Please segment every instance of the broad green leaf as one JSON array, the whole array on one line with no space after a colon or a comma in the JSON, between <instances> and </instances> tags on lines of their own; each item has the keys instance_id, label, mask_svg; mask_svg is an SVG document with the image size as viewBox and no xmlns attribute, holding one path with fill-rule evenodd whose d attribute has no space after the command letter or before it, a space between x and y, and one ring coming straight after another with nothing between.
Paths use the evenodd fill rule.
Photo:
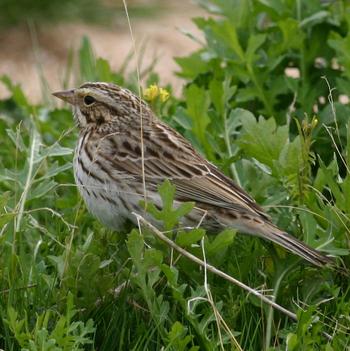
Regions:
<instances>
[{"instance_id":1,"label":"broad green leaf","mask_svg":"<svg viewBox=\"0 0 350 351\"><path fill-rule=\"evenodd\" d=\"M181 323L177 321L172 326L171 330L168 334L169 342L169 346L172 346L175 350L180 351L187 351L188 349L188 345L194 337L191 335L187 335L187 328L184 327ZM199 350L199 346L194 346L190 348L192 349L190 350L195 351Z\"/></svg>"},{"instance_id":2,"label":"broad green leaf","mask_svg":"<svg viewBox=\"0 0 350 351\"><path fill-rule=\"evenodd\" d=\"M2 81L5 85L12 95L12 97L16 103L19 107L25 109L26 113L31 113L35 112L35 107L31 105L30 105L21 88L19 84L13 84L13 83L9 77L5 75L1 75L3 76L0 76L0 81Z\"/></svg>"},{"instance_id":3,"label":"broad green leaf","mask_svg":"<svg viewBox=\"0 0 350 351\"><path fill-rule=\"evenodd\" d=\"M95 81L97 80L96 69L96 61L94 53L89 40L85 35L82 40L81 46L79 52L80 71L81 77L83 81Z\"/></svg>"},{"instance_id":4,"label":"broad green leaf","mask_svg":"<svg viewBox=\"0 0 350 351\"><path fill-rule=\"evenodd\" d=\"M236 28L232 23L226 20L222 22L211 22L211 28L213 32L217 35L218 40L222 40L232 51L240 62L244 62L244 52L239 41L239 37L238 37Z\"/></svg>"},{"instance_id":5,"label":"broad green leaf","mask_svg":"<svg viewBox=\"0 0 350 351\"><path fill-rule=\"evenodd\" d=\"M161 266L162 270L166 277L168 281L171 285L176 286L178 281L179 271L173 266L169 266L165 264L162 264Z\"/></svg>"},{"instance_id":6,"label":"broad green leaf","mask_svg":"<svg viewBox=\"0 0 350 351\"><path fill-rule=\"evenodd\" d=\"M210 121L209 117L207 113L210 101L207 92L201 88L193 84L185 90L185 95L187 103L187 112L188 116L192 119L193 128L193 132L200 142L204 145L206 145L206 140L205 135L207 127Z\"/></svg>"},{"instance_id":7,"label":"broad green leaf","mask_svg":"<svg viewBox=\"0 0 350 351\"><path fill-rule=\"evenodd\" d=\"M208 67L208 63L203 58L201 54L201 52L196 52L185 58L179 57L175 58L176 63L181 67L181 71L177 73L179 76L190 79L194 79L199 75L207 71Z\"/></svg>"},{"instance_id":8,"label":"broad green leaf","mask_svg":"<svg viewBox=\"0 0 350 351\"><path fill-rule=\"evenodd\" d=\"M292 333L288 333L287 338L288 351L292 351L297 349L296 348L298 345L299 344L297 335Z\"/></svg>"},{"instance_id":9,"label":"broad green leaf","mask_svg":"<svg viewBox=\"0 0 350 351\"><path fill-rule=\"evenodd\" d=\"M282 149L278 160L281 167L280 174L289 177L297 177L303 166L303 160L301 140L300 136L296 136L292 142L287 141Z\"/></svg>"},{"instance_id":10,"label":"broad green leaf","mask_svg":"<svg viewBox=\"0 0 350 351\"><path fill-rule=\"evenodd\" d=\"M154 218L163 222L165 230L169 230L174 229L175 225L178 224L182 217L189 213L193 208L195 204L192 202L181 203L176 206L178 207L173 207L175 194L175 186L170 183L169 180L165 180L162 184L158 186L158 190L162 201L162 208L158 209L155 205L151 203L147 204L147 210ZM143 201L140 202L143 204Z\"/></svg>"},{"instance_id":11,"label":"broad green leaf","mask_svg":"<svg viewBox=\"0 0 350 351\"><path fill-rule=\"evenodd\" d=\"M114 81L114 74L113 74L108 61L104 59L100 58L99 57L96 61L96 72L99 79L99 80L103 81L108 82Z\"/></svg>"},{"instance_id":12,"label":"broad green leaf","mask_svg":"<svg viewBox=\"0 0 350 351\"><path fill-rule=\"evenodd\" d=\"M248 44L245 55L247 65L253 65L255 60L256 60L256 51L262 46L266 39L266 35L264 34L255 34L257 35L252 35L249 37Z\"/></svg>"},{"instance_id":13,"label":"broad green leaf","mask_svg":"<svg viewBox=\"0 0 350 351\"><path fill-rule=\"evenodd\" d=\"M210 82L209 87L210 98L214 106L218 113L220 117L224 119L226 111L225 110L228 105L229 101L237 90L237 86L230 86L230 78L227 76L223 82L215 79Z\"/></svg>"},{"instance_id":14,"label":"broad green leaf","mask_svg":"<svg viewBox=\"0 0 350 351\"><path fill-rule=\"evenodd\" d=\"M283 37L282 46L281 44L280 50L283 51L293 48L297 49L302 47L304 38L304 34L302 30L300 29L300 25L298 21L295 19L291 18L287 18L277 22L277 24L280 29L282 33Z\"/></svg>"},{"instance_id":15,"label":"broad green leaf","mask_svg":"<svg viewBox=\"0 0 350 351\"><path fill-rule=\"evenodd\" d=\"M147 249L144 254L144 257L143 262L145 266L147 269L154 266L160 266L163 260L163 255L161 251L154 249Z\"/></svg>"},{"instance_id":16,"label":"broad green leaf","mask_svg":"<svg viewBox=\"0 0 350 351\"><path fill-rule=\"evenodd\" d=\"M192 120L188 118L188 116L185 109L181 106L178 106L176 110L176 114L174 115L173 120L177 122L179 126L185 129L186 130L192 130L193 126Z\"/></svg>"},{"instance_id":17,"label":"broad green leaf","mask_svg":"<svg viewBox=\"0 0 350 351\"><path fill-rule=\"evenodd\" d=\"M177 235L176 239L176 243L180 246L184 247L188 247L202 239L202 238L205 234L205 230L200 228L196 228L189 231L180 231Z\"/></svg>"},{"instance_id":18,"label":"broad green leaf","mask_svg":"<svg viewBox=\"0 0 350 351\"><path fill-rule=\"evenodd\" d=\"M16 215L15 213L4 213L0 214L0 227L3 228L3 226L10 222L12 220L13 220Z\"/></svg>"},{"instance_id":19,"label":"broad green leaf","mask_svg":"<svg viewBox=\"0 0 350 351\"><path fill-rule=\"evenodd\" d=\"M236 100L237 102L242 103L249 101L255 100L259 95L260 94L259 91L256 86L252 85L247 86L243 87L237 91Z\"/></svg>"},{"instance_id":20,"label":"broad green leaf","mask_svg":"<svg viewBox=\"0 0 350 351\"><path fill-rule=\"evenodd\" d=\"M255 119L254 115L249 111L241 108L236 108L232 110L231 109L230 114L227 123L227 131L229 135L233 135L235 134L237 129L242 123L241 121L245 119Z\"/></svg>"},{"instance_id":21,"label":"broad green leaf","mask_svg":"<svg viewBox=\"0 0 350 351\"><path fill-rule=\"evenodd\" d=\"M213 103L215 108L220 116L223 116L225 107L225 99L223 86L222 82L221 82L217 80L212 80L209 85L209 91L211 100Z\"/></svg>"},{"instance_id":22,"label":"broad green leaf","mask_svg":"<svg viewBox=\"0 0 350 351\"><path fill-rule=\"evenodd\" d=\"M128 236L127 245L130 255L138 268L142 267L142 259L143 255L144 245L143 239L138 230L135 229L134 228Z\"/></svg>"},{"instance_id":23,"label":"broad green leaf","mask_svg":"<svg viewBox=\"0 0 350 351\"><path fill-rule=\"evenodd\" d=\"M232 229L227 229L216 235L213 241L209 243L206 243L206 252L208 256L211 256L221 252L221 250L226 249L232 244L235 236L235 231Z\"/></svg>"},{"instance_id":24,"label":"broad green leaf","mask_svg":"<svg viewBox=\"0 0 350 351\"><path fill-rule=\"evenodd\" d=\"M268 166L276 172L278 171L275 166L275 161L278 160L282 150L288 138L288 127L286 126L277 127L275 120L272 118L266 120L260 117L258 122L252 115L245 114L244 119L241 119L242 123L242 133L238 141L238 143L247 155L247 156L255 158L260 162Z\"/></svg>"}]
</instances>

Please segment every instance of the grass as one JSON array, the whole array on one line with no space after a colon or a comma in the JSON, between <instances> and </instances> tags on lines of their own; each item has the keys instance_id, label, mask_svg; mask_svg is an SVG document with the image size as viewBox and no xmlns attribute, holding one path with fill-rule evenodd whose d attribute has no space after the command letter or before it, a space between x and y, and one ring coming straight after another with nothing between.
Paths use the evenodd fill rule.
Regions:
<instances>
[{"instance_id":1,"label":"grass","mask_svg":"<svg viewBox=\"0 0 350 351\"><path fill-rule=\"evenodd\" d=\"M249 350L346 350L349 346L349 284L342 274L330 269L314 269L283 250L256 239L227 230L214 237L200 228L185 232L173 229L192 204L173 209L174 190L171 184L163 184L159 191L163 199L163 211L149 206L151 214L163 222L163 230L179 246L260 292L273 297L275 301L297 315L296 322L235 285L200 267L157 238L148 226L133 228L117 233L105 228L87 212L77 192L72 173L72 156L77 136L70 110L65 107L52 107L49 102L33 106L26 98L20 87L13 84L7 76L0 79L12 94L9 99L0 101L0 189L0 348L7 350ZM349 204L349 175L348 171L350 139L348 120L349 106L337 102L338 95L346 93L350 78L345 48L349 37L345 3L317 5L299 1L296 7L287 4L284 12L256 1L250 10L254 17L246 15L246 2L240 2L240 16L226 8L224 2L202 0L202 4L220 14L210 19L197 19L196 23L205 34L206 44L197 52L185 58L178 58L180 73L187 81L181 98L171 97L165 102L158 96L149 101L156 113L190 140L194 146L228 175L233 177L266 208L276 224L308 243L337 258L339 265L348 266ZM88 39L84 39L78 55L80 70L78 81L93 80L113 81L137 92L136 75L112 71L107 61L95 58ZM283 72L290 64L303 69L302 79L289 79ZM330 62L336 55L341 67L319 67L312 64L316 56ZM147 86L159 83L155 72L148 72ZM332 86L337 87L328 103L322 104L319 98L328 96ZM251 22L263 17L261 28ZM318 39L323 37L323 46L317 46ZM314 45L307 55L305 46ZM329 85L320 76L326 75ZM301 40L293 41L294 34ZM300 5L304 17L300 18Z\"/></svg>"}]
</instances>

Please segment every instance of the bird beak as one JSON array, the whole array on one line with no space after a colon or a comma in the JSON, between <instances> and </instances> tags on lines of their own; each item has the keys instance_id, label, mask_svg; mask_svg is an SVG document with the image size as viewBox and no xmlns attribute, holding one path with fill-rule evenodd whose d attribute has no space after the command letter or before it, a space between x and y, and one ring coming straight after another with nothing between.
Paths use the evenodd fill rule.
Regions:
<instances>
[{"instance_id":1,"label":"bird beak","mask_svg":"<svg viewBox=\"0 0 350 351\"><path fill-rule=\"evenodd\" d=\"M52 95L63 100L64 101L69 103L73 105L74 105L75 101L75 91L73 90L64 90L66 91L61 91L52 93Z\"/></svg>"}]
</instances>

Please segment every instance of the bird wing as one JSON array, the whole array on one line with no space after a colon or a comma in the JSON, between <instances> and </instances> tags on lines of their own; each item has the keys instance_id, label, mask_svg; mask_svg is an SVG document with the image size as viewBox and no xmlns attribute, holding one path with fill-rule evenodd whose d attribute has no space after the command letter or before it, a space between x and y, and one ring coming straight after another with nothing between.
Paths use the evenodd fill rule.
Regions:
<instances>
[{"instance_id":1,"label":"bird wing","mask_svg":"<svg viewBox=\"0 0 350 351\"><path fill-rule=\"evenodd\" d=\"M144 128L143 147L144 162L142 167L142 157L140 134L140 130L136 128L125 133L104 137L103 143L107 144L100 148L105 151L109 149L112 165L126 176L138 177L142 182L142 169L143 167L146 184L158 184L165 179L169 179L176 187L176 198L182 201L193 201L219 207L230 209L260 217L268 221L268 217L259 205L242 189L194 150L190 143L178 133L166 125L158 121L149 128Z\"/></svg>"}]
</instances>

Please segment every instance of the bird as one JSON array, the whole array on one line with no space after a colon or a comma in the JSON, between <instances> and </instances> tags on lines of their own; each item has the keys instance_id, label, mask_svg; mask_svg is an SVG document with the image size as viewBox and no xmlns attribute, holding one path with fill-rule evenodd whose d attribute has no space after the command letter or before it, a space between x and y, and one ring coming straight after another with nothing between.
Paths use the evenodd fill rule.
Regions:
<instances>
[{"instance_id":1,"label":"bird","mask_svg":"<svg viewBox=\"0 0 350 351\"><path fill-rule=\"evenodd\" d=\"M333 259L307 245L292 235L274 225L270 218L251 196L198 152L182 135L157 117L147 103L129 90L112 83L100 82L87 82L76 88L53 93L54 96L72 105L74 118L79 130L79 135L75 150L73 165L75 181L89 211L106 226L115 230L121 230L128 219L137 224L135 213L144 213L144 207L140 202L145 198L160 208L162 204L157 187L168 179L175 187L175 206L187 202L195 202L195 207L183 218L183 225L193 227L199 224L209 232L214 234L226 228L232 228L242 233L259 237L279 245L318 267L334 264ZM150 221L158 222L150 217Z\"/></svg>"}]
</instances>

